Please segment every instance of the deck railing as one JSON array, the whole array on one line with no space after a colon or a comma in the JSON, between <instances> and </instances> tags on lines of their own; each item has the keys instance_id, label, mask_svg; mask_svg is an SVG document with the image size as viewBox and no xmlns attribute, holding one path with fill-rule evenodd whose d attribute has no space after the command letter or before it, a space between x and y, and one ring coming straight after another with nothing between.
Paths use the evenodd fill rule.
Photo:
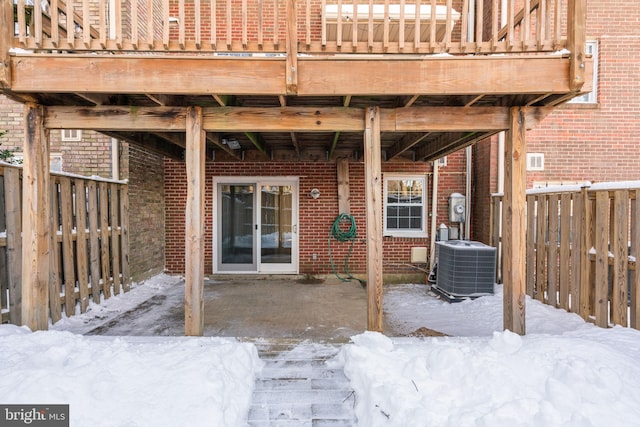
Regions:
<instances>
[{"instance_id":1,"label":"deck railing","mask_svg":"<svg viewBox=\"0 0 640 427\"><path fill-rule=\"evenodd\" d=\"M51 320L55 322L61 318L63 312L67 317L87 311L91 299L97 304L113 295L129 290L128 194L127 185L119 181L96 180L59 174L51 174L51 207L52 243L49 291ZM21 255L22 251L21 224L22 215L21 196L22 169L18 167L2 164L0 168L0 230L0 291L1 323L21 324Z\"/></svg>"},{"instance_id":2,"label":"deck railing","mask_svg":"<svg viewBox=\"0 0 640 427\"><path fill-rule=\"evenodd\" d=\"M577 17L568 18L573 0L251 0L0 0L13 3L15 30L13 47L39 51L71 52L80 51L173 52L296 53L324 54L345 53L411 53L415 54L450 53L511 53L556 51L567 47L568 33Z\"/></svg>"},{"instance_id":3,"label":"deck railing","mask_svg":"<svg viewBox=\"0 0 640 427\"><path fill-rule=\"evenodd\" d=\"M573 188L531 191L527 194L526 281L526 291L529 296L547 304L576 313L602 327L614 324L640 329L640 277L638 273L636 260L640 254L640 182L602 184ZM502 195L494 195L492 207L492 245L501 248L501 213ZM498 272L502 263L499 258Z\"/></svg>"}]
</instances>

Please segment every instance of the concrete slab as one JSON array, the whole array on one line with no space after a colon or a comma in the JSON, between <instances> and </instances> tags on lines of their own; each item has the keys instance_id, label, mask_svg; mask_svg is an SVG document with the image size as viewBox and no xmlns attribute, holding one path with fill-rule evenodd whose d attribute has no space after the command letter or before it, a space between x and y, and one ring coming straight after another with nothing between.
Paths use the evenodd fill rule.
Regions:
<instances>
[{"instance_id":1,"label":"concrete slab","mask_svg":"<svg viewBox=\"0 0 640 427\"><path fill-rule=\"evenodd\" d=\"M217 276L204 282L204 336L236 337L241 339L282 338L328 342L346 342L352 336L365 331L367 315L367 292L358 281L343 282L333 277L315 279L293 276ZM169 292L155 296L141 304L135 309L120 315L106 324L93 330L89 334L110 335L184 335L184 283L182 282ZM393 332L385 328L385 333Z\"/></svg>"}]
</instances>

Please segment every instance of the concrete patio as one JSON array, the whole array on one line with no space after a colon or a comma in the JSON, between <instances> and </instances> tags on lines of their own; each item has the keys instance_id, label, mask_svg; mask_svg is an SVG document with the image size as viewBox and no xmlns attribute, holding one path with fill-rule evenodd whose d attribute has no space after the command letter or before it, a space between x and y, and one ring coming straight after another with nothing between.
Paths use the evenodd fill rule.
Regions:
<instances>
[{"instance_id":1,"label":"concrete patio","mask_svg":"<svg viewBox=\"0 0 640 427\"><path fill-rule=\"evenodd\" d=\"M216 276L205 281L204 292L204 336L238 337L242 339L275 338L329 342L346 342L351 337L366 330L367 302L366 290L357 281L343 282L334 277L323 279L313 279L296 276ZM167 335L178 336L184 334L184 282L168 292L156 295L114 319L90 331L89 334L102 335ZM394 335L393 331L385 324L385 334Z\"/></svg>"}]
</instances>

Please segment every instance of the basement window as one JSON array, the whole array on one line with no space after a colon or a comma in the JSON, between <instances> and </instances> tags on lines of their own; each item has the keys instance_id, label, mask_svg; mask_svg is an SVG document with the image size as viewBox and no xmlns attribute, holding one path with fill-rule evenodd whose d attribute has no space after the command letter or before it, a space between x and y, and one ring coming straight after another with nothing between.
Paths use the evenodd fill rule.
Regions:
<instances>
[{"instance_id":1,"label":"basement window","mask_svg":"<svg viewBox=\"0 0 640 427\"><path fill-rule=\"evenodd\" d=\"M426 178L422 176L389 175L384 178L384 236L407 237L427 237L425 214L427 196L426 191Z\"/></svg>"},{"instance_id":2,"label":"basement window","mask_svg":"<svg viewBox=\"0 0 640 427\"><path fill-rule=\"evenodd\" d=\"M63 129L61 132L61 140L67 142L78 142L82 140L82 131L77 129Z\"/></svg>"}]
</instances>

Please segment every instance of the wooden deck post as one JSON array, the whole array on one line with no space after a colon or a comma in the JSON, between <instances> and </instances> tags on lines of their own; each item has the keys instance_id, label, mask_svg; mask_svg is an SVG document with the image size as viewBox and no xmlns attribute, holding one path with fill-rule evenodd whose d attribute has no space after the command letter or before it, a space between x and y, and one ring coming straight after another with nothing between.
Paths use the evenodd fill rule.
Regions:
<instances>
[{"instance_id":1,"label":"wooden deck post","mask_svg":"<svg viewBox=\"0 0 640 427\"><path fill-rule=\"evenodd\" d=\"M568 26L567 43L570 54L570 77L569 81L571 90L576 91L580 91L585 82L586 30L586 0L569 0L568 9Z\"/></svg>"},{"instance_id":2,"label":"wooden deck post","mask_svg":"<svg viewBox=\"0 0 640 427\"><path fill-rule=\"evenodd\" d=\"M202 127L203 117L201 107L188 107L186 121L186 149L187 195L185 219L185 335L192 336L202 336L204 323L203 287L204 283L204 210L205 166L205 146L206 134Z\"/></svg>"},{"instance_id":3,"label":"wooden deck post","mask_svg":"<svg viewBox=\"0 0 640 427\"><path fill-rule=\"evenodd\" d=\"M9 88L11 83L11 76L9 52L12 46L14 38L14 22L13 1L5 0L0 3L0 83L0 87Z\"/></svg>"},{"instance_id":4,"label":"wooden deck post","mask_svg":"<svg viewBox=\"0 0 640 427\"><path fill-rule=\"evenodd\" d=\"M297 0L288 0L286 3L286 17L287 21L286 36L286 75L286 86L287 94L296 95L298 90L298 65L297 60L298 48L297 33L298 35L297 24Z\"/></svg>"},{"instance_id":5,"label":"wooden deck post","mask_svg":"<svg viewBox=\"0 0 640 427\"><path fill-rule=\"evenodd\" d=\"M526 201L526 112L524 108L516 107L510 109L510 128L505 145L505 178L503 208L503 270L504 300L503 313L504 328L522 335L526 332L525 325L526 267L525 269L526 251L526 221L525 217Z\"/></svg>"},{"instance_id":6,"label":"wooden deck post","mask_svg":"<svg viewBox=\"0 0 640 427\"><path fill-rule=\"evenodd\" d=\"M43 125L44 107L29 102L25 106L25 137L23 153L23 215L22 220L23 226L22 263L22 323L32 330L44 330L48 328L50 244L51 225L49 219L49 194L50 188L49 161L49 132L45 130Z\"/></svg>"},{"instance_id":7,"label":"wooden deck post","mask_svg":"<svg viewBox=\"0 0 640 427\"><path fill-rule=\"evenodd\" d=\"M381 159L380 116L380 109L376 107L370 107L366 109L364 141L365 179L366 219L367 265L367 294L368 298L367 321L367 330L382 332L382 288L383 284L382 269L383 264L382 259L383 254L382 245L382 192Z\"/></svg>"}]
</instances>

